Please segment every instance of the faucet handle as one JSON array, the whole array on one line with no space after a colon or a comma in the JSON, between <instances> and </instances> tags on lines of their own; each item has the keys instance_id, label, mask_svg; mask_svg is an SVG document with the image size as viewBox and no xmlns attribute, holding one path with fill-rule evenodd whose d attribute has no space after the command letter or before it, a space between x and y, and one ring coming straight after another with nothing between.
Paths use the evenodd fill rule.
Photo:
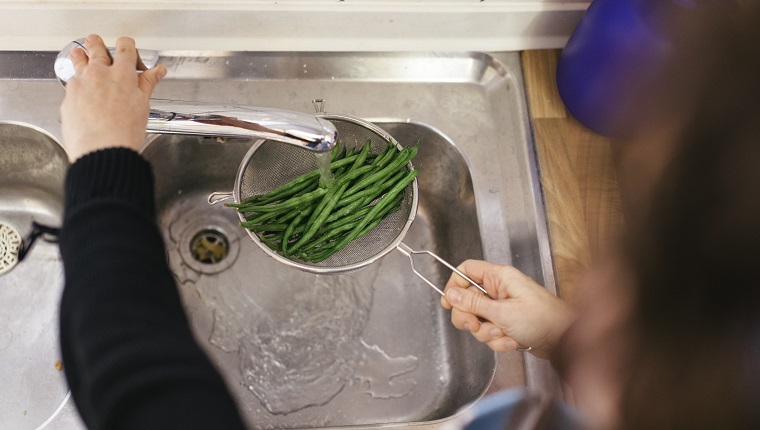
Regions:
<instances>
[{"instance_id":1,"label":"faucet handle","mask_svg":"<svg viewBox=\"0 0 760 430\"><path fill-rule=\"evenodd\" d=\"M81 38L73 41L61 50L57 56L54 65L55 73L61 84L65 87L68 82L75 74L74 66L69 57L72 50L78 48L84 50L87 54L87 50L84 45L85 38ZM147 70L153 67L158 63L159 57L158 51L141 49L138 49L138 57L136 65L136 71L142 71ZM110 47L107 49L112 60L116 48Z\"/></svg>"},{"instance_id":2,"label":"faucet handle","mask_svg":"<svg viewBox=\"0 0 760 430\"><path fill-rule=\"evenodd\" d=\"M264 139L277 141L302 147L315 152L322 152L331 150L337 142L337 130L334 124L328 120L318 116L282 109L237 105L231 105L172 100L152 99L146 131L152 133L179 134L209 136ZM83 38L72 41L57 55L54 66L55 74L64 87L75 74L75 70L69 56L72 50L80 48L87 52ZM154 67L159 61L159 51L138 49L138 57L135 68L139 72ZM109 55L113 61L114 48L109 48Z\"/></svg>"}]
</instances>

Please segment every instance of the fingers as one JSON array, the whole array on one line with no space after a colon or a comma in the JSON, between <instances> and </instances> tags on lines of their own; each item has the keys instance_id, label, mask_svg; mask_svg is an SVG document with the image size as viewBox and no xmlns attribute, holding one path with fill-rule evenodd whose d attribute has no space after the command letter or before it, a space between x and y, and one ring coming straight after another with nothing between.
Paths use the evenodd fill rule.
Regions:
<instances>
[{"instance_id":1,"label":"fingers","mask_svg":"<svg viewBox=\"0 0 760 430\"><path fill-rule=\"evenodd\" d=\"M457 268L464 273L477 283L481 284L483 283L485 274L490 270L496 270L502 266L484 261L480 260L466 260ZM454 272L448 282L447 285L457 286L463 288L465 288L471 284L455 272Z\"/></svg>"},{"instance_id":2,"label":"fingers","mask_svg":"<svg viewBox=\"0 0 760 430\"><path fill-rule=\"evenodd\" d=\"M517 342L511 338L507 336L503 336L485 343L489 348L496 352L507 352L516 350L519 346Z\"/></svg>"},{"instance_id":3,"label":"fingers","mask_svg":"<svg viewBox=\"0 0 760 430\"><path fill-rule=\"evenodd\" d=\"M110 54L101 37L91 33L85 40L85 45L89 58L89 63L99 63L105 65L109 65L112 63Z\"/></svg>"},{"instance_id":4,"label":"fingers","mask_svg":"<svg viewBox=\"0 0 760 430\"><path fill-rule=\"evenodd\" d=\"M134 39L127 37L119 37L116 43L114 63L114 66L120 69L134 73L136 69L137 59L137 52Z\"/></svg>"},{"instance_id":5,"label":"fingers","mask_svg":"<svg viewBox=\"0 0 760 430\"><path fill-rule=\"evenodd\" d=\"M491 283L487 282L488 274L497 273L509 266L504 266L480 260L466 260L457 268L485 289L491 297L497 298L499 295L498 288L498 284ZM465 279L455 272L453 272L443 291L451 287L468 288L471 284Z\"/></svg>"},{"instance_id":6,"label":"fingers","mask_svg":"<svg viewBox=\"0 0 760 430\"><path fill-rule=\"evenodd\" d=\"M456 287L449 287L446 292L446 299L448 303L458 310L463 312L470 313L488 320L495 320L499 318L498 303L475 288L467 289Z\"/></svg>"},{"instance_id":7,"label":"fingers","mask_svg":"<svg viewBox=\"0 0 760 430\"><path fill-rule=\"evenodd\" d=\"M450 310L453 308L451 304L448 301L445 296L442 296L441 296L440 300L441 306L445 309Z\"/></svg>"},{"instance_id":8,"label":"fingers","mask_svg":"<svg viewBox=\"0 0 760 430\"><path fill-rule=\"evenodd\" d=\"M138 80L138 86L143 93L146 97L150 97L156 86L163 78L167 74L167 69L162 65L158 65L151 69L146 71L141 74Z\"/></svg>"},{"instance_id":9,"label":"fingers","mask_svg":"<svg viewBox=\"0 0 760 430\"><path fill-rule=\"evenodd\" d=\"M81 48L75 48L70 52L69 57L71 61L75 71L75 75L81 75L84 69L87 65L89 60L85 51Z\"/></svg>"},{"instance_id":10,"label":"fingers","mask_svg":"<svg viewBox=\"0 0 760 430\"><path fill-rule=\"evenodd\" d=\"M127 37L121 37L117 39L114 58L112 58L101 37L93 34L85 38L86 53L81 49L75 49L71 51L70 56L76 74L80 76L88 64L99 63L106 65L112 65L119 71L122 76L137 76L136 68L145 71L138 77L138 87L146 97L150 97L156 86L167 73L166 67L160 65L148 70L139 58L134 39Z\"/></svg>"},{"instance_id":11,"label":"fingers","mask_svg":"<svg viewBox=\"0 0 760 430\"><path fill-rule=\"evenodd\" d=\"M457 328L464 331L469 331L476 340L487 345L492 350L498 352L506 352L516 350L519 346L518 342L504 334L503 330L491 322L480 322L474 315L459 311L455 308L452 312L452 324Z\"/></svg>"},{"instance_id":12,"label":"fingers","mask_svg":"<svg viewBox=\"0 0 760 430\"><path fill-rule=\"evenodd\" d=\"M474 315L469 313L458 310L455 307L452 311L451 318L452 325L460 330L472 332L478 332L480 329L481 323L479 319Z\"/></svg>"}]
</instances>

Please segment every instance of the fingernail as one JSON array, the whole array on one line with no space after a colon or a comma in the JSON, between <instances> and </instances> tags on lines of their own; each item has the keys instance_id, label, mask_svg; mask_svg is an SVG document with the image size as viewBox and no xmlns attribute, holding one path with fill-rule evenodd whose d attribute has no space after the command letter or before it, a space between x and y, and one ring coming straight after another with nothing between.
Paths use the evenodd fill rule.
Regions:
<instances>
[{"instance_id":1,"label":"fingernail","mask_svg":"<svg viewBox=\"0 0 760 430\"><path fill-rule=\"evenodd\" d=\"M93 34L91 34L87 36L86 39L87 42L92 43L97 41L97 35Z\"/></svg>"},{"instance_id":2,"label":"fingernail","mask_svg":"<svg viewBox=\"0 0 760 430\"><path fill-rule=\"evenodd\" d=\"M157 65L158 69L157 73L160 80L161 79L165 77L168 71L163 65Z\"/></svg>"},{"instance_id":3,"label":"fingernail","mask_svg":"<svg viewBox=\"0 0 760 430\"><path fill-rule=\"evenodd\" d=\"M491 337L496 338L501 337L503 334L502 330L498 328L492 328L490 331L490 333Z\"/></svg>"},{"instance_id":4,"label":"fingernail","mask_svg":"<svg viewBox=\"0 0 760 430\"><path fill-rule=\"evenodd\" d=\"M463 329L467 331L472 331L469 323L464 323L463 325Z\"/></svg>"},{"instance_id":5,"label":"fingernail","mask_svg":"<svg viewBox=\"0 0 760 430\"><path fill-rule=\"evenodd\" d=\"M457 290L452 288L447 294L447 297L450 303L455 304L460 304L462 300L462 294L458 291Z\"/></svg>"}]
</instances>

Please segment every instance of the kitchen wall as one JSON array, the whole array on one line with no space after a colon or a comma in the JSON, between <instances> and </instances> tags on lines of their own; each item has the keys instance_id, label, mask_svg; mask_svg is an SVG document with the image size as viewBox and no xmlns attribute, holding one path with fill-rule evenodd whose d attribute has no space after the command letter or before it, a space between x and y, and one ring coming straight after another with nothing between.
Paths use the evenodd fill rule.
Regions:
<instances>
[{"instance_id":1,"label":"kitchen wall","mask_svg":"<svg viewBox=\"0 0 760 430\"><path fill-rule=\"evenodd\" d=\"M399 1L377 0L146 0L66 1L56 0L0 1L0 50L58 50L71 40L92 33L102 34L111 45L119 34L135 36L140 47L162 50L280 50L403 51L426 50L449 51L467 50L496 51L562 47L589 3L564 0L416 0Z\"/></svg>"}]
</instances>

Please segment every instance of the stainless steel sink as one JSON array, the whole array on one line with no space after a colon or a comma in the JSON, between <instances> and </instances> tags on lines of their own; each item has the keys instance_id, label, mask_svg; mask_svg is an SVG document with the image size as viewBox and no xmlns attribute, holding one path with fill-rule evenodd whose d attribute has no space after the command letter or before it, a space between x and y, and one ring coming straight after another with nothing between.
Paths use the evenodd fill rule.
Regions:
<instances>
[{"instance_id":1,"label":"stainless steel sink","mask_svg":"<svg viewBox=\"0 0 760 430\"><path fill-rule=\"evenodd\" d=\"M232 210L205 204L210 191L231 191L237 166L253 141L150 135L142 154L154 164L160 225L166 241L168 257L198 339L224 375L251 428L406 427L438 428L469 403L490 392L516 386L561 396L559 381L547 362L522 353L495 354L451 326L436 293L413 275L404 256L392 253L370 267L349 275L320 277L290 269L269 258L245 236ZM169 78L160 85L155 96L162 98L269 106L309 112L312 98L327 99L327 111L354 115L375 122L404 144L422 141L415 164L420 170L420 209L405 242L414 248L430 249L455 264L471 257L514 265L554 292L553 275L518 56L514 53L479 54L335 53L162 53L161 61L169 68ZM24 121L60 137L57 109L63 94L51 71L55 53L5 53L0 53L0 120ZM70 403L46 428L81 428ZM439 286L450 276L446 269L424 259L417 262ZM213 257L195 251L214 248Z\"/></svg>"},{"instance_id":2,"label":"stainless steel sink","mask_svg":"<svg viewBox=\"0 0 760 430\"><path fill-rule=\"evenodd\" d=\"M68 164L66 154L54 138L40 129L20 123L0 122L0 274L0 330L0 428L16 429L35 428L46 421L67 398L68 391L62 371L58 343L58 303L61 291L63 274L57 246L39 240L23 262L18 263L10 251L17 248L19 240L31 231L32 221L59 226L63 212L63 180Z\"/></svg>"}]
</instances>

